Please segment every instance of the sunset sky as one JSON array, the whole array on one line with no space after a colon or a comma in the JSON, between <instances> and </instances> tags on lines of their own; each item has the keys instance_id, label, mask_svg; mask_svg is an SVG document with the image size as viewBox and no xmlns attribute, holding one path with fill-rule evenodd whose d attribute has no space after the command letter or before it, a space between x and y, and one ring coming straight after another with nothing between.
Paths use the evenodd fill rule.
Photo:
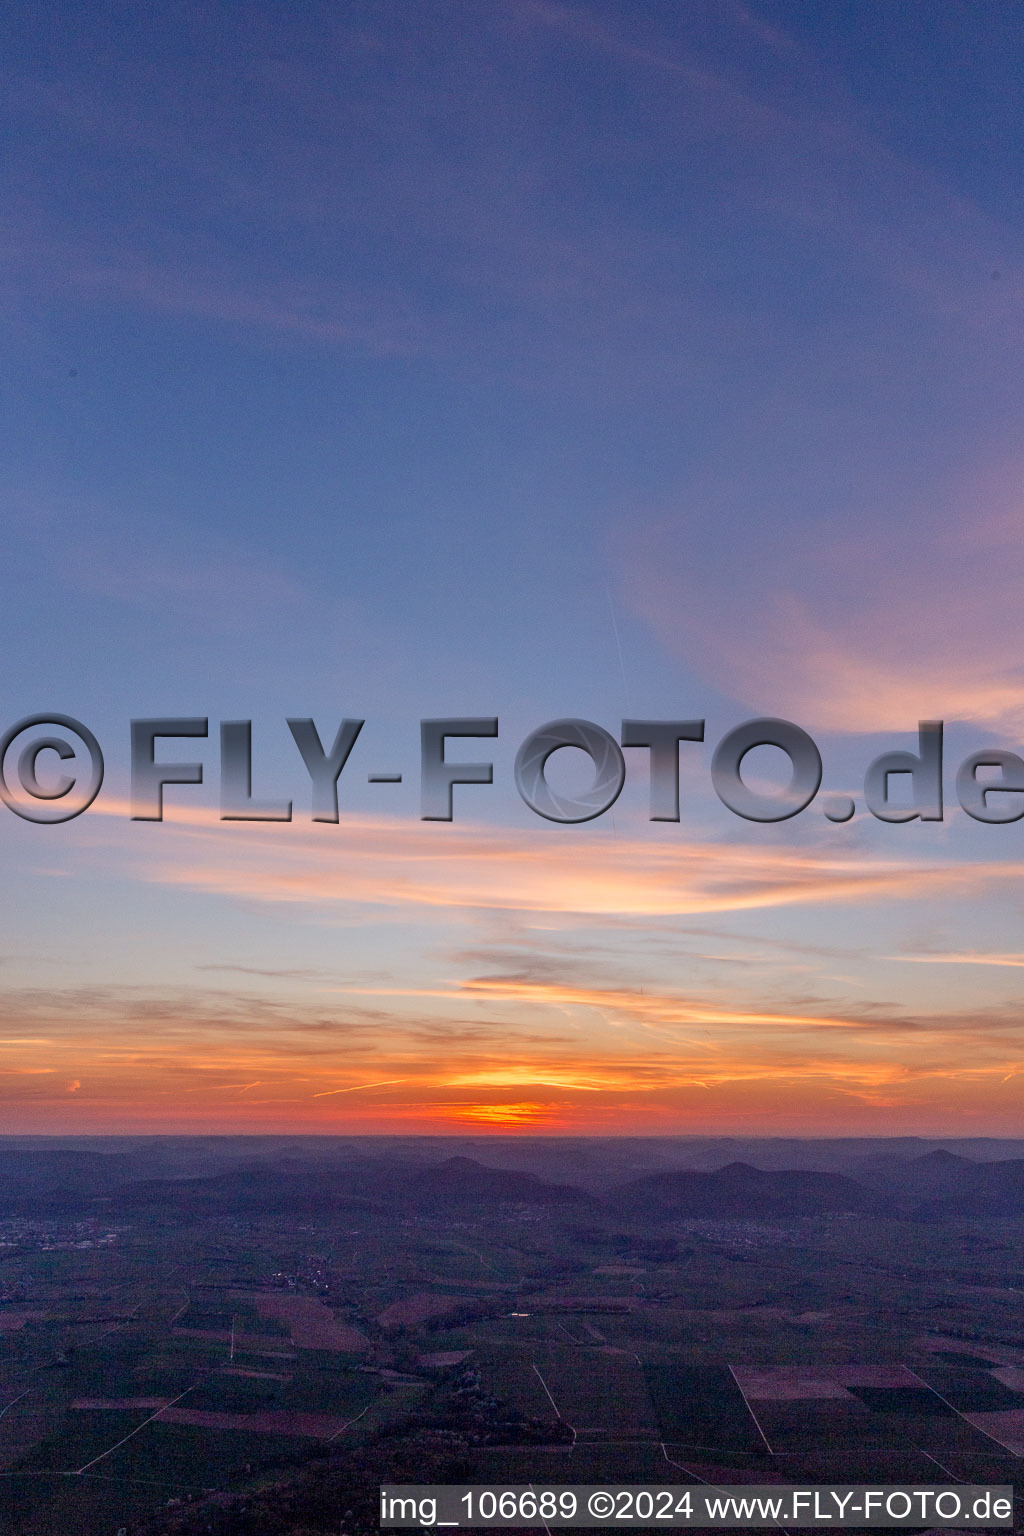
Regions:
<instances>
[{"instance_id":1,"label":"sunset sky","mask_svg":"<svg viewBox=\"0 0 1024 1536\"><path fill-rule=\"evenodd\" d=\"M104 746L107 781L93 809L65 825L35 826L0 808L0 1133L273 1132L1002 1136L1024 1134L1024 824L979 826L956 805L955 767L979 747L1024 748L1024 137L1024 12L1001 4L851 5L834 0L576 0L346 0L345 5L21 3L1 21L2 220L0 728L50 710L83 720ZM553 826L519 799L512 763L531 729L567 715L597 722L617 737L622 718L706 718L706 741L680 747L681 821L649 822L647 752L626 748L627 785L612 811L582 826ZM829 823L821 796L793 820L757 826L730 813L711 788L710 757L725 732L755 715L790 718L817 740L828 790L855 796L853 820ZM883 824L864 809L863 770L880 751L915 748L920 719L946 721L945 820ZM163 824L129 819L129 720L208 715L210 739L162 743L162 757L205 762L204 785L169 787ZM497 715L499 738L449 743L450 759L494 762L494 784L456 787L453 823L420 821L420 719ZM254 794L295 801L289 824L219 820L217 721L252 719ZM309 780L284 720L311 715L328 742L344 716L366 720L340 782L340 824L310 821ZM588 779L563 751L551 778Z\"/></svg>"}]
</instances>

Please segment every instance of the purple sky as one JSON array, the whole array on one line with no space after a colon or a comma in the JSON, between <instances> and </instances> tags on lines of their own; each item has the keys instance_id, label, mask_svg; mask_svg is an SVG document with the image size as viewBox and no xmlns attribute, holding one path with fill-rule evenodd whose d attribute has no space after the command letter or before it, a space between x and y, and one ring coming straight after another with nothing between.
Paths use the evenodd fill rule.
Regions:
<instances>
[{"instance_id":1,"label":"purple sky","mask_svg":"<svg viewBox=\"0 0 1024 1536\"><path fill-rule=\"evenodd\" d=\"M34 827L3 811L0 1096L7 1130L266 1129L1012 1134L1022 1125L1021 825L980 827L958 809L952 779L968 751L1024 743L1021 343L1024 16L1012 6L931 5L590 3L74 6L10 5L0 26L5 159L0 214L4 724L49 709L81 718L103 742L108 779L97 807L66 826ZM530 729L564 715L594 720L617 736L622 717L707 718L707 744L682 748L680 824L648 822L646 755L628 750L628 784L613 811L582 827L551 827L518 799L511 764ZM756 827L730 814L710 788L713 745L742 719L792 718L817 739L825 787L857 798L852 822L829 824L818 800L792 821ZM918 719L946 721L946 820L886 825L864 811L863 772L877 752L915 746ZM204 758L206 784L170 790L162 827L127 819L129 718L209 715L212 739L164 752ZM493 787L458 789L452 825L419 821L419 718L498 715L500 738L455 749L495 764ZM367 720L342 781L340 827L315 826L286 715ZM216 720L252 718L257 793L296 801L289 827L218 821ZM367 773L391 769L402 786L368 785Z\"/></svg>"}]
</instances>

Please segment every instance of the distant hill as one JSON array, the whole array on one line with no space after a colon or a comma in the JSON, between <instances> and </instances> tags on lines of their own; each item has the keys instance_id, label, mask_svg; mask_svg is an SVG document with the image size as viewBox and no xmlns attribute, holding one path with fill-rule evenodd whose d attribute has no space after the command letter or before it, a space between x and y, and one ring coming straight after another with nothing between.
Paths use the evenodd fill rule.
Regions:
<instances>
[{"instance_id":1,"label":"distant hill","mask_svg":"<svg viewBox=\"0 0 1024 1536\"><path fill-rule=\"evenodd\" d=\"M80 1198L108 1192L131 1175L132 1161L127 1155L79 1150L5 1150L0 1150L0 1211L16 1211L36 1201L50 1202L51 1197L61 1201L68 1197Z\"/></svg>"},{"instance_id":2,"label":"distant hill","mask_svg":"<svg viewBox=\"0 0 1024 1536\"><path fill-rule=\"evenodd\" d=\"M951 1170L944 1189L916 1207L914 1213L918 1218L940 1220L970 1220L976 1218L1015 1219L1024 1215L1024 1158L984 1163L964 1163L963 1168Z\"/></svg>"},{"instance_id":3,"label":"distant hill","mask_svg":"<svg viewBox=\"0 0 1024 1536\"><path fill-rule=\"evenodd\" d=\"M224 1213L297 1212L315 1214L348 1211L426 1210L472 1204L525 1203L543 1205L594 1202L592 1197L573 1187L553 1184L529 1174L491 1168L467 1158L455 1157L437 1165L369 1163L364 1167L352 1169L295 1159L282 1160L278 1165L257 1164L206 1177L179 1179L145 1179L108 1191L103 1204L104 1213L143 1211L186 1217Z\"/></svg>"},{"instance_id":4,"label":"distant hill","mask_svg":"<svg viewBox=\"0 0 1024 1536\"><path fill-rule=\"evenodd\" d=\"M848 1211L880 1211L927 1220L1002 1219L1024 1216L1024 1143L975 1140L938 1146L913 1139L808 1142L673 1138L556 1141L538 1138L197 1138L110 1138L31 1146L0 1137L0 1215L29 1217L150 1214L187 1220L191 1215L388 1211L423 1212L516 1205L572 1208L582 1219L603 1221L602 1208L623 1223L634 1213L653 1220L682 1216L756 1219Z\"/></svg>"},{"instance_id":5,"label":"distant hill","mask_svg":"<svg viewBox=\"0 0 1024 1536\"><path fill-rule=\"evenodd\" d=\"M981 1166L978 1162L940 1148L921 1156L910 1159L884 1156L865 1159L855 1170L856 1179L872 1188L895 1194L901 1198L912 1202L953 1192Z\"/></svg>"},{"instance_id":6,"label":"distant hill","mask_svg":"<svg viewBox=\"0 0 1024 1536\"><path fill-rule=\"evenodd\" d=\"M618 1209L663 1219L676 1217L707 1218L778 1218L844 1212L867 1212L884 1210L884 1203L879 1195L841 1174L800 1170L767 1171L736 1161L714 1172L685 1171L658 1173L635 1180L614 1190L611 1201Z\"/></svg>"},{"instance_id":7,"label":"distant hill","mask_svg":"<svg viewBox=\"0 0 1024 1536\"><path fill-rule=\"evenodd\" d=\"M857 1170L857 1180L891 1197L900 1212L923 1219L1015 1218L1024 1215L1024 1158L983 1162L963 1157L943 1149L937 1149L914 1159L876 1157L865 1160Z\"/></svg>"},{"instance_id":8,"label":"distant hill","mask_svg":"<svg viewBox=\"0 0 1024 1536\"><path fill-rule=\"evenodd\" d=\"M595 1203L594 1198L575 1186L548 1182L530 1173L491 1167L464 1156L456 1156L422 1172L406 1185L407 1196L417 1203L453 1204L472 1203L524 1203L541 1205Z\"/></svg>"},{"instance_id":9,"label":"distant hill","mask_svg":"<svg viewBox=\"0 0 1024 1536\"><path fill-rule=\"evenodd\" d=\"M354 1181L345 1179L332 1170L321 1170L318 1177L256 1166L204 1178L186 1179L151 1179L128 1184L112 1192L103 1209L126 1213L144 1210L183 1217L229 1213L291 1212L322 1213L372 1209L374 1203L355 1192Z\"/></svg>"}]
</instances>

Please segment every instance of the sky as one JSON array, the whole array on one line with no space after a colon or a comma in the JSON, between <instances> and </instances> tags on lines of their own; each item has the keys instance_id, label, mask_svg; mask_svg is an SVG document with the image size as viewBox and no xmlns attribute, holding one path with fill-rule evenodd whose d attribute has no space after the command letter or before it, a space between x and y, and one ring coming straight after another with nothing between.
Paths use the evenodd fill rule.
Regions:
<instances>
[{"instance_id":1,"label":"sky","mask_svg":"<svg viewBox=\"0 0 1024 1536\"><path fill-rule=\"evenodd\" d=\"M0 528L0 729L56 711L89 726L107 762L100 798L79 818L44 827L0 808L0 1133L60 1135L184 1132L1016 1136L1024 1125L1024 822L982 826L957 805L956 766L977 749L1024 750L1022 419L1024 15L1000 3L879 6L837 0L453 1L130 5L15 2L0 20ZM619 734L622 719L705 719L705 741L680 746L680 822L650 822L647 752L627 747L625 789L609 811L579 826L543 820L518 795L512 765L532 730L570 716ZM823 791L797 817L763 825L738 818L714 793L710 759L727 731L760 716L792 720L813 736L823 759ZM945 818L884 823L865 809L864 769L881 752L916 749L919 720L945 721ZM204 783L168 786L163 823L130 819L130 719L208 716L209 739L160 742L162 759L203 761ZM420 720L497 716L498 738L448 742L448 759L493 763L493 784L456 785L451 823L420 819ZM344 717L366 721L339 782L339 824L317 823L287 717L313 718L327 745ZM252 720L254 795L295 805L290 823L220 819L218 721ZM787 780L782 753L761 746L743 771L767 796ZM552 784L583 788L589 761L565 747L548 764ZM856 801L847 823L821 814L836 791ZM61 766L44 750L40 782Z\"/></svg>"}]
</instances>

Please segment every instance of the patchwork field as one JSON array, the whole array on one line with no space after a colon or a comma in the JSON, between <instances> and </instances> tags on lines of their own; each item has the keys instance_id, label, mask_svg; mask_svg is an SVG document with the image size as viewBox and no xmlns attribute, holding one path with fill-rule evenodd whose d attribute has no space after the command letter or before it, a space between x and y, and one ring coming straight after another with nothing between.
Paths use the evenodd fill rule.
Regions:
<instances>
[{"instance_id":1,"label":"patchwork field","mask_svg":"<svg viewBox=\"0 0 1024 1536\"><path fill-rule=\"evenodd\" d=\"M644 1369L661 1439L687 1445L692 1449L737 1451L757 1453L765 1449L765 1444L734 1377L726 1365L694 1365L681 1358L648 1360Z\"/></svg>"},{"instance_id":2,"label":"patchwork field","mask_svg":"<svg viewBox=\"0 0 1024 1536\"><path fill-rule=\"evenodd\" d=\"M25 1254L5 1262L20 1299L1 1311L0 1392L0 1536L166 1536L189 1509L259 1509L267 1489L310 1485L350 1467L446 1465L451 1456L472 1480L791 1482L936 1480L1019 1482L1024 1461L1024 1328L1012 1286L962 1283L961 1272L980 1274L980 1252L1002 1276L1024 1266L1024 1221L942 1231L900 1220L677 1223L657 1236L622 1213L603 1219L513 1207L432 1217L359 1217L139 1223L106 1252ZM237 1515L239 1536L256 1531Z\"/></svg>"},{"instance_id":3,"label":"patchwork field","mask_svg":"<svg viewBox=\"0 0 1024 1536\"><path fill-rule=\"evenodd\" d=\"M314 1297L271 1293L248 1294L240 1293L237 1300L250 1304L262 1319L283 1324L294 1344L300 1349L320 1349L362 1354L370 1347L365 1335L356 1329L338 1321L328 1307Z\"/></svg>"}]
</instances>

